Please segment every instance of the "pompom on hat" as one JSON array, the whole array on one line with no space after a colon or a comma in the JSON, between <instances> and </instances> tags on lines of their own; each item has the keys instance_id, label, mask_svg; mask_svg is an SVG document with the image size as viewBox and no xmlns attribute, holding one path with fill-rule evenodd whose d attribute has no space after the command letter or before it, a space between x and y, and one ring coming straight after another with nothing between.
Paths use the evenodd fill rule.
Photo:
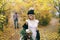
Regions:
<instances>
[{"instance_id":1,"label":"pompom on hat","mask_svg":"<svg viewBox=\"0 0 60 40\"><path fill-rule=\"evenodd\" d=\"M28 12L28 15L31 14L35 15L34 14L34 8L31 7Z\"/></svg>"}]
</instances>

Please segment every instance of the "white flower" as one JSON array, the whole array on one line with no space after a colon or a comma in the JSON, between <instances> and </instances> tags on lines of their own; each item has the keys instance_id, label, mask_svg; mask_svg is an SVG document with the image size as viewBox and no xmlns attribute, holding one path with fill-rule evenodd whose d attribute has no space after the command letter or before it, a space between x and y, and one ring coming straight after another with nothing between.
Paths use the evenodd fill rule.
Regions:
<instances>
[{"instance_id":1,"label":"white flower","mask_svg":"<svg viewBox=\"0 0 60 40\"><path fill-rule=\"evenodd\" d=\"M25 30L27 31L25 32L30 33L30 30L28 29Z\"/></svg>"}]
</instances>

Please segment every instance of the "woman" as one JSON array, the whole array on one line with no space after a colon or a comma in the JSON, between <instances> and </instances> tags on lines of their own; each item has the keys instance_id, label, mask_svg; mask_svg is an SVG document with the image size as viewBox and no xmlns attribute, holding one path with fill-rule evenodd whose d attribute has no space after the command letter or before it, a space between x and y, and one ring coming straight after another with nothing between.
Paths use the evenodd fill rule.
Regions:
<instances>
[{"instance_id":1,"label":"woman","mask_svg":"<svg viewBox=\"0 0 60 40\"><path fill-rule=\"evenodd\" d=\"M32 33L32 39L34 40L38 40L36 38L38 31L37 30L39 29L37 29L39 21L36 19L35 20L34 10L32 8L30 11L29 9L27 16L28 14L28 19L26 21L27 26L28 24L28 28Z\"/></svg>"}]
</instances>

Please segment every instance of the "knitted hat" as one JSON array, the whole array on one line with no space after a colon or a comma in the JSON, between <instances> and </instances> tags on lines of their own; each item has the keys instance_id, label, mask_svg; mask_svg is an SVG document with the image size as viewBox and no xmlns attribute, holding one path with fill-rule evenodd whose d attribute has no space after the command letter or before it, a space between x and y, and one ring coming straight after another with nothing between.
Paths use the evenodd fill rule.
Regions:
<instances>
[{"instance_id":1,"label":"knitted hat","mask_svg":"<svg viewBox=\"0 0 60 40\"><path fill-rule=\"evenodd\" d=\"M31 7L28 12L28 16L30 14L34 14L34 8Z\"/></svg>"}]
</instances>

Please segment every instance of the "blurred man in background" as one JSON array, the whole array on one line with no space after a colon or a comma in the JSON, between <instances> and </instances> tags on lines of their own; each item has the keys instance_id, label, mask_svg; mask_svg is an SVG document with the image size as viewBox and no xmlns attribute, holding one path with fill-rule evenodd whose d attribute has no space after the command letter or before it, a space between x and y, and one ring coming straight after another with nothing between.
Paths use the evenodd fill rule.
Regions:
<instances>
[{"instance_id":1,"label":"blurred man in background","mask_svg":"<svg viewBox=\"0 0 60 40\"><path fill-rule=\"evenodd\" d=\"M18 28L19 28L18 25L18 14L16 12L13 16L14 22L15 29Z\"/></svg>"}]
</instances>

